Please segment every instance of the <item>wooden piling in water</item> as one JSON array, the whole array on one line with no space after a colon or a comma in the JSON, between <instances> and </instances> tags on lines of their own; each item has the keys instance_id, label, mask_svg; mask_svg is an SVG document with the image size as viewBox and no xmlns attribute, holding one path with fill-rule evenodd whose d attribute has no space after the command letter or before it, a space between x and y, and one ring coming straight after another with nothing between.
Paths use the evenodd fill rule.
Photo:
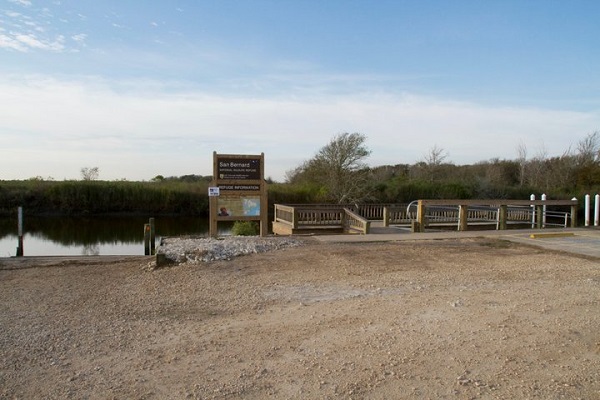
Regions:
<instances>
[{"instance_id":1,"label":"wooden piling in water","mask_svg":"<svg viewBox=\"0 0 600 400\"><path fill-rule=\"evenodd\" d=\"M149 218L150 232L150 255L154 255L156 246L155 245L155 220L153 217Z\"/></svg>"},{"instance_id":2,"label":"wooden piling in water","mask_svg":"<svg viewBox=\"0 0 600 400\"><path fill-rule=\"evenodd\" d=\"M144 225L144 254L146 255L150 255L150 233L151 229L149 223L145 224Z\"/></svg>"}]
</instances>

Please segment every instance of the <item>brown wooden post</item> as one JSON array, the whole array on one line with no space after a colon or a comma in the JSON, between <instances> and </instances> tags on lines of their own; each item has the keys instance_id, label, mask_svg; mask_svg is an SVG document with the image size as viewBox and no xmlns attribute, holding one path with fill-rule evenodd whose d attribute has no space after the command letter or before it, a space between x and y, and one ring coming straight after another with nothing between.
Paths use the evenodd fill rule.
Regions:
<instances>
[{"instance_id":1,"label":"brown wooden post","mask_svg":"<svg viewBox=\"0 0 600 400\"><path fill-rule=\"evenodd\" d=\"M383 211L383 226L385 227L389 227L390 221L390 215L389 208L388 206L384 206Z\"/></svg>"},{"instance_id":2,"label":"brown wooden post","mask_svg":"<svg viewBox=\"0 0 600 400\"><path fill-rule=\"evenodd\" d=\"M571 228L576 228L577 226L578 221L577 220L577 215L578 207L577 203L572 205L571 206Z\"/></svg>"},{"instance_id":3,"label":"brown wooden post","mask_svg":"<svg viewBox=\"0 0 600 400\"><path fill-rule=\"evenodd\" d=\"M146 223L145 225L144 223L144 254L146 255L150 255L150 224Z\"/></svg>"},{"instance_id":4,"label":"brown wooden post","mask_svg":"<svg viewBox=\"0 0 600 400\"><path fill-rule=\"evenodd\" d=\"M501 230L506 230L507 228L507 224L508 212L507 205L503 204L505 205L500 205L498 212L499 214L498 229Z\"/></svg>"},{"instance_id":5,"label":"brown wooden post","mask_svg":"<svg viewBox=\"0 0 600 400\"><path fill-rule=\"evenodd\" d=\"M345 209L342 208L340 215L340 219L342 228L342 230L344 233L348 233L349 232L349 228L348 219L346 214Z\"/></svg>"},{"instance_id":6,"label":"brown wooden post","mask_svg":"<svg viewBox=\"0 0 600 400\"><path fill-rule=\"evenodd\" d=\"M417 225L414 229L418 232L423 232L425 231L426 219L426 207L423 201L424 200L418 200L417 213Z\"/></svg>"},{"instance_id":7,"label":"brown wooden post","mask_svg":"<svg viewBox=\"0 0 600 400\"><path fill-rule=\"evenodd\" d=\"M150 232L150 255L154 255L156 246L155 245L155 220L153 217L149 218Z\"/></svg>"},{"instance_id":8,"label":"brown wooden post","mask_svg":"<svg viewBox=\"0 0 600 400\"><path fill-rule=\"evenodd\" d=\"M298 211L296 207L293 207L292 220L292 229L294 230L298 228Z\"/></svg>"},{"instance_id":9,"label":"brown wooden post","mask_svg":"<svg viewBox=\"0 0 600 400\"><path fill-rule=\"evenodd\" d=\"M458 228L459 231L467 231L468 229L468 206L466 205L459 205L459 213L458 217L459 221Z\"/></svg>"},{"instance_id":10,"label":"brown wooden post","mask_svg":"<svg viewBox=\"0 0 600 400\"><path fill-rule=\"evenodd\" d=\"M209 196L209 207L210 211L209 222L209 233L210 237L216 238L218 236L217 209L217 197L213 196ZM213 180L211 184L212 187L215 187L216 185Z\"/></svg>"}]
</instances>

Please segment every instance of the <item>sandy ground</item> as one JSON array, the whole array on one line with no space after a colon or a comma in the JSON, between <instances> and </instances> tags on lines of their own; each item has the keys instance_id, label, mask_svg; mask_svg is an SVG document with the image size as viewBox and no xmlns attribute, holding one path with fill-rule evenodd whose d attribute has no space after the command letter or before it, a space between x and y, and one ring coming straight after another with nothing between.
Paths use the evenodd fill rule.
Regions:
<instances>
[{"instance_id":1,"label":"sandy ground","mask_svg":"<svg viewBox=\"0 0 600 400\"><path fill-rule=\"evenodd\" d=\"M334 399L600 399L600 261L491 239L454 240L359 244L322 244L310 241L304 246L205 264L175 266L153 271L147 270L148 258L93 258L81 261L39 260L17 265L0 258L0 398L93 399Z\"/></svg>"}]
</instances>

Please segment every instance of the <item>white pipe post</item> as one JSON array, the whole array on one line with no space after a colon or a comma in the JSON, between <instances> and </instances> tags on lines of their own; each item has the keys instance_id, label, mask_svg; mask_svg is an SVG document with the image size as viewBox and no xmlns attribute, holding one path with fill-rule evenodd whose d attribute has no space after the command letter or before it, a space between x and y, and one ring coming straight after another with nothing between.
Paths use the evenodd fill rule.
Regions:
<instances>
[{"instance_id":1,"label":"white pipe post","mask_svg":"<svg viewBox=\"0 0 600 400\"><path fill-rule=\"evenodd\" d=\"M535 226L535 219L536 209L535 205L532 204L531 206L532 210L532 215L531 228L533 229ZM536 199L535 194L531 194L530 196L530 200L533 201Z\"/></svg>"},{"instance_id":2,"label":"white pipe post","mask_svg":"<svg viewBox=\"0 0 600 400\"><path fill-rule=\"evenodd\" d=\"M547 207L544 203L543 207L542 222L542 227L545 228L546 224L546 207ZM546 194L542 194L541 196L541 200L544 201L546 201L547 197Z\"/></svg>"},{"instance_id":3,"label":"white pipe post","mask_svg":"<svg viewBox=\"0 0 600 400\"><path fill-rule=\"evenodd\" d=\"M594 222L594 226L599 226L600 222L600 195L596 193L595 198L595 205Z\"/></svg>"},{"instance_id":4,"label":"white pipe post","mask_svg":"<svg viewBox=\"0 0 600 400\"><path fill-rule=\"evenodd\" d=\"M585 196L585 203L584 201L585 207L585 225L587 228L590 224L590 196L591 195L587 194Z\"/></svg>"}]
</instances>

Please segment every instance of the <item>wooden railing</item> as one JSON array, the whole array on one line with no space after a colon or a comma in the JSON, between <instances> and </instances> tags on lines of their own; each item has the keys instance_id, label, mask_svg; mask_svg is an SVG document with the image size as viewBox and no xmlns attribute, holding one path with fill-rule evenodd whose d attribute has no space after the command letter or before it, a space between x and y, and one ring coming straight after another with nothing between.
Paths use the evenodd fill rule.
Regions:
<instances>
[{"instance_id":1,"label":"wooden railing","mask_svg":"<svg viewBox=\"0 0 600 400\"><path fill-rule=\"evenodd\" d=\"M570 219L572 228L576 226L577 200L429 200L420 200L407 204L389 204L329 205L325 204L309 205L275 205L274 231L298 232L311 229L324 231L336 229L342 232L356 232L367 234L370 230L370 221L377 220L382 221L385 227L392 225L408 225L413 231L422 232L426 227L441 226L456 226L458 230L467 230L468 225L495 225L495 229L507 229L508 224L531 224L531 227L561 226L567 227Z\"/></svg>"},{"instance_id":2,"label":"wooden railing","mask_svg":"<svg viewBox=\"0 0 600 400\"><path fill-rule=\"evenodd\" d=\"M531 223L531 227L543 228L550 225L567 227L570 218L572 228L577 226L577 199L573 200L418 200L414 230L422 232L428 226L441 223L456 223L458 230L467 230L468 224L485 223L496 224L496 229L507 229L507 225L513 223L523 224ZM561 208L570 208L570 212L557 210ZM558 209L549 209L553 207Z\"/></svg>"},{"instance_id":3,"label":"wooden railing","mask_svg":"<svg viewBox=\"0 0 600 400\"><path fill-rule=\"evenodd\" d=\"M372 203L366 204L312 204L308 205L304 204L289 204L285 206L301 209L303 208L318 209L336 209L345 208L366 219L371 221L378 220L383 220L384 216L384 211L386 207L392 207L399 210L404 209L409 205L407 204Z\"/></svg>"},{"instance_id":4,"label":"wooden railing","mask_svg":"<svg viewBox=\"0 0 600 400\"><path fill-rule=\"evenodd\" d=\"M368 234L370 226L369 221L352 210L338 205L334 206L330 205L287 205L275 204L274 215L274 224L273 228L275 233L288 231L293 233L302 231L303 229L307 231L337 229L343 232L350 232Z\"/></svg>"},{"instance_id":5,"label":"wooden railing","mask_svg":"<svg viewBox=\"0 0 600 400\"><path fill-rule=\"evenodd\" d=\"M355 232L363 234L368 234L370 229L370 222L369 220L346 208L344 208L344 232Z\"/></svg>"}]
</instances>

